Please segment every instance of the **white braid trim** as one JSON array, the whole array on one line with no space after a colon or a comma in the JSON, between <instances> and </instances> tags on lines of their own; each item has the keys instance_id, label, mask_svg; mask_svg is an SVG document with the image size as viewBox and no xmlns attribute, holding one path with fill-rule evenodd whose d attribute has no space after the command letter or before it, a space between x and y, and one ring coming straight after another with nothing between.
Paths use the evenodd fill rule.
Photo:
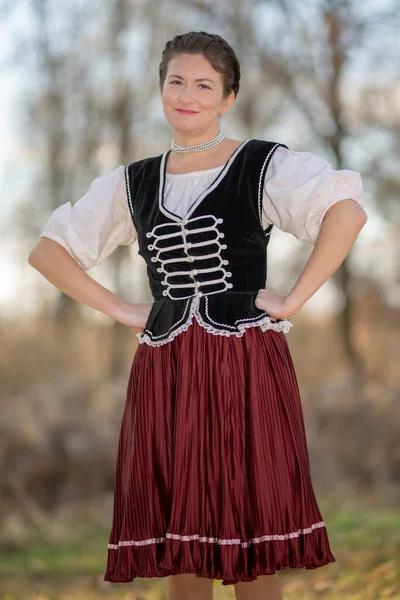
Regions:
<instances>
[{"instance_id":1,"label":"white braid trim","mask_svg":"<svg viewBox=\"0 0 400 600\"><path fill-rule=\"evenodd\" d=\"M243 541L237 538L229 539L224 539L211 537L199 536L199 534L187 535L172 534L167 532L165 537L154 538L150 538L142 540L135 540L121 541L117 544L108 543L108 548L116 550L125 546L139 546L165 542L168 539L174 539L180 541L195 541L211 543L215 543L221 545L239 545L244 548L248 547L252 544L267 541L283 541L289 539L298 538L302 534L310 534L314 529L325 527L325 522L321 521L313 524L309 527L285 534L275 534L258 537Z\"/></svg>"},{"instance_id":2,"label":"white braid trim","mask_svg":"<svg viewBox=\"0 0 400 600\"><path fill-rule=\"evenodd\" d=\"M233 335L241 338L248 328L257 326L261 327L262 331L272 330L280 332L288 333L293 324L288 320L283 320L279 322L271 321L269 316L262 316L236 321L237 327L239 331L229 331L226 329L219 329L204 321L199 311L199 306L200 298L195 296L191 302L187 321L175 329L163 340L156 340L151 338L151 332L146 333L146 329L142 332L136 334L140 343L146 343L151 346L161 346L171 341L178 335L189 328L195 318L199 325L205 329L209 333L229 337ZM222 327L233 327L229 325L213 321L213 323ZM206 304L206 315L212 320L208 313L208 304Z\"/></svg>"},{"instance_id":3,"label":"white braid trim","mask_svg":"<svg viewBox=\"0 0 400 600\"><path fill-rule=\"evenodd\" d=\"M264 161L260 172L258 190L258 206L259 220L262 227L263 227L262 212L262 202L263 192L264 172L267 166L268 166L269 160L272 155L276 149L278 147L282 144L278 143L272 147Z\"/></svg>"},{"instance_id":4,"label":"white braid trim","mask_svg":"<svg viewBox=\"0 0 400 600\"><path fill-rule=\"evenodd\" d=\"M153 340L147 332L146 334L146 329L142 332L136 334L139 340L139 343L146 343L152 346L160 346L165 344L171 341L178 335L189 328L193 321L193 317L195 312L198 307L199 301L199 297L194 297L189 309L188 320L170 333L168 337L163 340ZM187 311L187 306L190 301L188 300L186 305L185 312Z\"/></svg>"},{"instance_id":5,"label":"white braid trim","mask_svg":"<svg viewBox=\"0 0 400 600\"><path fill-rule=\"evenodd\" d=\"M195 314L197 322L209 333L216 335L230 336L234 335L237 337L242 337L246 330L251 327L260 326L263 331L270 329L277 331L283 331L285 334L289 331L293 324L288 321L282 321L277 323L270 320L270 316L261 317L258 321L252 322L250 321L238 324L237 327L240 331L229 331L216 328L204 321L198 311ZM224 326L224 324L218 323L219 325Z\"/></svg>"}]
</instances>

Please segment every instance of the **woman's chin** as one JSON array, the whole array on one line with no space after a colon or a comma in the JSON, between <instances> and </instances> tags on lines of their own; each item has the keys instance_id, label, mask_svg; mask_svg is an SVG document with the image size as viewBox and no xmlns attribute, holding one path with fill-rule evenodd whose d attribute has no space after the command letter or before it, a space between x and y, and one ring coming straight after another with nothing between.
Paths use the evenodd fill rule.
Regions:
<instances>
[{"instance_id":1,"label":"woman's chin","mask_svg":"<svg viewBox=\"0 0 400 600\"><path fill-rule=\"evenodd\" d=\"M193 123L180 121L178 122L171 123L171 125L176 132L184 134L185 133L189 133L193 134L199 131L200 130L199 126Z\"/></svg>"}]
</instances>

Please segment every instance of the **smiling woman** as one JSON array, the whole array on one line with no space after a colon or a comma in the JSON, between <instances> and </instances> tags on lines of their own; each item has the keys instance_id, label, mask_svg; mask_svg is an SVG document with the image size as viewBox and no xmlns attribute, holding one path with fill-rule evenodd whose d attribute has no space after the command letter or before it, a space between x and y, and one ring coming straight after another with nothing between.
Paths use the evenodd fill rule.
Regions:
<instances>
[{"instance_id":1,"label":"smiling woman","mask_svg":"<svg viewBox=\"0 0 400 600\"><path fill-rule=\"evenodd\" d=\"M215 120L220 118L230 107L235 99L235 95L233 91L226 95L222 93L224 83L222 74L216 71L207 58L203 55L189 53L168 57L164 56L164 61L168 61L167 66L162 66L160 70L161 95L164 113L167 120L175 132L174 141L178 145L183 144L187 147L193 141L196 145L209 141L215 128ZM192 141L190 135L195 135ZM189 163L185 163L186 168Z\"/></svg>"},{"instance_id":2,"label":"smiling woman","mask_svg":"<svg viewBox=\"0 0 400 600\"><path fill-rule=\"evenodd\" d=\"M64 292L138 330L139 343L129 378L116 462L114 508L105 581L126 583L138 577L169 577L169 599L211 599L213 579L234 585L238 600L281 599L277 571L287 568L314 569L335 561L313 489L301 402L296 376L285 334L291 329L290 319L341 264L366 221L360 173L335 169L322 158L309 152L293 152L283 143L256 139L238 140L227 138L220 128L221 117L231 108L239 91L240 67L233 49L219 35L191 31L166 43L159 69L160 93L165 117L173 130L172 148L161 155L135 161L93 181L88 192L72 207L68 201L53 213L41 233L41 243L31 253L29 262ZM85 271L109 256L118 245L136 241L146 265L153 302L137 305L122 300L89 277ZM285 296L267 286L267 245L274 225L315 247L293 290Z\"/></svg>"}]
</instances>

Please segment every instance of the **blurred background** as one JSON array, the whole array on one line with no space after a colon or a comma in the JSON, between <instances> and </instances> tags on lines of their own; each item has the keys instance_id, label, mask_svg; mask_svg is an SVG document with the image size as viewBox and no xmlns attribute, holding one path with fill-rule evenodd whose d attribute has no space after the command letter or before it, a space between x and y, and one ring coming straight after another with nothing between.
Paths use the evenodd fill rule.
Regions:
<instances>
[{"instance_id":1,"label":"blurred background","mask_svg":"<svg viewBox=\"0 0 400 600\"><path fill-rule=\"evenodd\" d=\"M170 145L171 131L163 116L158 87L158 65L165 42L183 31L202 30L223 35L237 52L243 73L238 98L222 123L228 136L244 139L251 137L283 142L293 150L317 152L337 168L354 169L362 173L369 219L345 263L294 318L288 338L302 395L314 485L337 562L313 571L285 570L280 576L286 600L373 600L400 597L400 449L399 445L400 355L400 113L399 6L397 0L217 0L105 0L101 3L90 0L0 0L0 134L0 178L2 190L0 212L0 335L0 597L9 600L124 598L131 600L166 599L167 579L136 580L131 584L107 584L102 581L111 522L114 466L127 381L137 342L135 332L61 294L27 263L27 257L50 213L63 202L74 202L87 191L92 179L135 160L164 152ZM151 300L143 262L135 245L118 248L107 260L90 271L90 275L131 302ZM313 248L274 228L269 248L268 283L284 293L290 290ZM233 587L215 582L215 598L233 598Z\"/></svg>"}]
</instances>

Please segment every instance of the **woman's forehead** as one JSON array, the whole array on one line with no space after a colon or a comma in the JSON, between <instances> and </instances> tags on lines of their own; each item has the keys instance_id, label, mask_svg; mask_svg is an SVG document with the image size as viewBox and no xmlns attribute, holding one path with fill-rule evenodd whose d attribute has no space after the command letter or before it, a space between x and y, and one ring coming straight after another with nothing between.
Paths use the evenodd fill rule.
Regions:
<instances>
[{"instance_id":1,"label":"woman's forehead","mask_svg":"<svg viewBox=\"0 0 400 600\"><path fill-rule=\"evenodd\" d=\"M183 54L174 57L169 61L167 73L168 77L175 76L185 78L189 78L197 80L208 80L213 82L217 81L220 74L216 71L208 60L203 55L195 54L197 55Z\"/></svg>"}]
</instances>

